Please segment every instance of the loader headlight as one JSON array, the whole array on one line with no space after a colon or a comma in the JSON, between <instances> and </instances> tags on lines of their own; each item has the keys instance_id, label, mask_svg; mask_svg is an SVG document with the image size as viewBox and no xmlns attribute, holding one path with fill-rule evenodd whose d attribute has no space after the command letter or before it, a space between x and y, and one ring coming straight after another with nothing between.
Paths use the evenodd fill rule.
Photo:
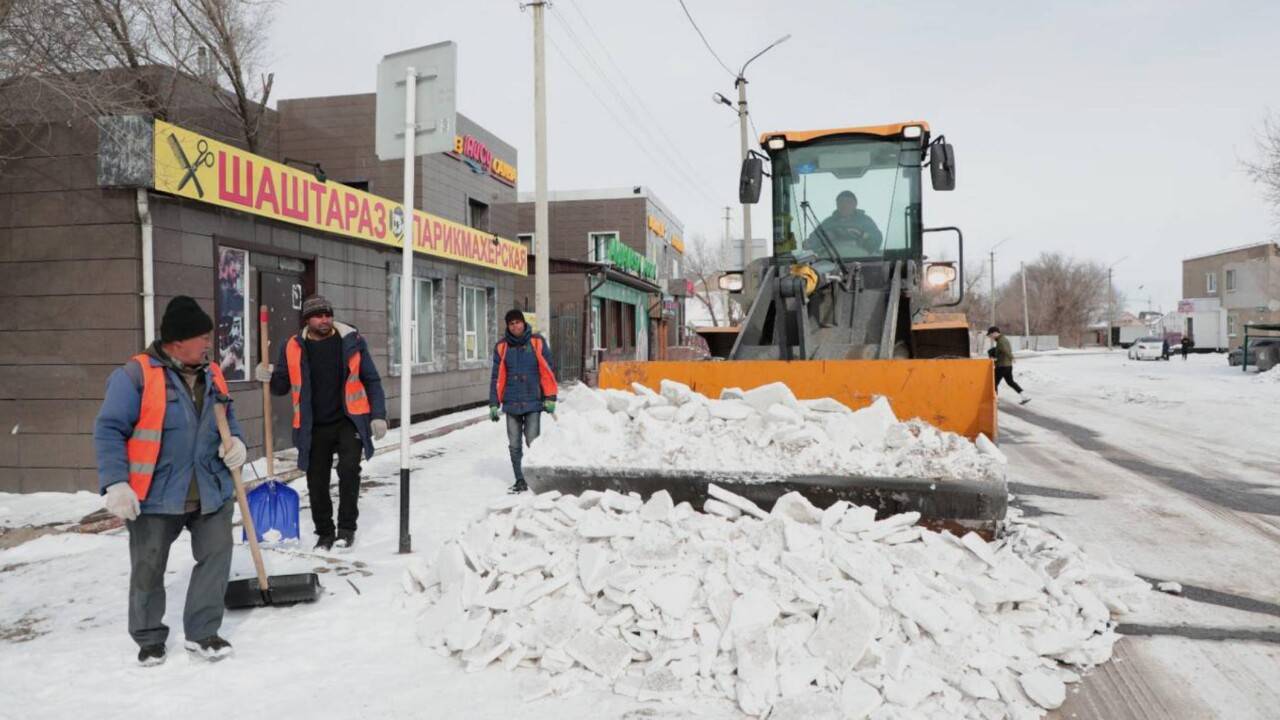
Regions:
<instances>
[{"instance_id":1,"label":"loader headlight","mask_svg":"<svg viewBox=\"0 0 1280 720\"><path fill-rule=\"evenodd\" d=\"M957 277L957 270L952 264L936 263L928 266L925 272L925 281L928 286L934 288L942 288L947 286L954 282Z\"/></svg>"},{"instance_id":2,"label":"loader headlight","mask_svg":"<svg viewBox=\"0 0 1280 720\"><path fill-rule=\"evenodd\" d=\"M718 282L720 289L730 292L740 292L744 286L744 281L742 273L738 272L727 273L719 277Z\"/></svg>"}]
</instances>

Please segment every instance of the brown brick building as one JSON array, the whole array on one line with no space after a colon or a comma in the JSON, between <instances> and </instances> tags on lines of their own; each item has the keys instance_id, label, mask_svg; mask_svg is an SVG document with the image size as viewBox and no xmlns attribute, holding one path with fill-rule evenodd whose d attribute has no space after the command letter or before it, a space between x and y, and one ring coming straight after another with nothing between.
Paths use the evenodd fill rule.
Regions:
<instances>
[{"instance_id":1,"label":"brown brick building","mask_svg":"<svg viewBox=\"0 0 1280 720\"><path fill-rule=\"evenodd\" d=\"M637 186L626 188L553 192L548 195L553 349L559 336L576 349L576 357L556 358L569 374L578 366L590 373L596 360L653 359L666 358L668 349L683 342L685 282L683 278L683 231L679 221L647 187ZM521 243L532 243L535 224L533 194L521 193L518 211L518 230ZM534 282L531 275L516 282L516 301L526 308L534 307Z\"/></svg>"},{"instance_id":2,"label":"brown brick building","mask_svg":"<svg viewBox=\"0 0 1280 720\"><path fill-rule=\"evenodd\" d=\"M272 357L285 337L300 325L300 297L318 291L334 301L339 319L357 326L366 337L383 380L391 417L398 416L398 368L388 365L398 340L398 307L390 303L399 281L401 250L358 237L359 202L335 216L350 233L320 228L267 211L288 204L287 181L299 188L299 174L272 165L280 192L255 213L218 205L212 199L226 193L215 174L205 176L197 198L189 182L182 194L161 190L162 156L171 161L168 135L196 131L183 149L195 166L205 158L194 139L234 152L234 128L210 100L179 105L168 117L176 128L154 124L148 117L51 119L48 108L24 127L9 126L0 143L0 317L0 491L97 490L92 433L107 374L144 347L173 295L192 294L218 322L215 352L228 375L253 458L263 450L261 386L249 381L260 350L256 306L269 305ZM523 249L506 240L515 236L515 149L459 115L459 148L469 151L482 145L490 165L481 165L470 151L419 156L416 207L432 215L415 261L414 392L412 411L416 416L487 402L489 355L503 309L512 306L517 275L524 274ZM315 192L317 220L322 196L369 198L350 189L368 190L386 215L398 204L402 182L400 161L379 162L374 155L373 94L280 102L280 112L270 112L258 159L244 155L245 163L292 158L322 165L329 177L306 181ZM288 399L277 398L274 407L276 448L289 446ZM208 91L193 80L180 78L178 89L196 99ZM487 257L512 261L504 270L482 260ZM144 294L146 276L153 277L152 296Z\"/></svg>"},{"instance_id":3,"label":"brown brick building","mask_svg":"<svg viewBox=\"0 0 1280 720\"><path fill-rule=\"evenodd\" d=\"M1244 323L1280 323L1280 243L1264 242L1185 259L1183 263L1182 294L1185 303L1203 306L1213 304L1225 312L1225 331L1228 348L1238 348L1243 340Z\"/></svg>"}]
</instances>

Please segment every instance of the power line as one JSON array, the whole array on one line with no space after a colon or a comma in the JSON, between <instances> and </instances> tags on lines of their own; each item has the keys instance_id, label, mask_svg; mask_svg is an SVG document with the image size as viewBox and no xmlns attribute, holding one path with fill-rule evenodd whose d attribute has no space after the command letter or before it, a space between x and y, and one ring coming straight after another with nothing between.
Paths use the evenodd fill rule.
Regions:
<instances>
[{"instance_id":1,"label":"power line","mask_svg":"<svg viewBox=\"0 0 1280 720\"><path fill-rule=\"evenodd\" d=\"M685 0L678 0L679 3L689 21L703 42L709 52L726 72L736 78L737 74L732 71L716 53L699 27L692 17L684 1Z\"/></svg>"},{"instance_id":2,"label":"power line","mask_svg":"<svg viewBox=\"0 0 1280 720\"><path fill-rule=\"evenodd\" d=\"M710 202L715 202L707 193L701 182L684 168L683 163L687 161L677 153L671 147L654 136L646 124L637 122L635 126L648 137L648 142L640 140L628 125L628 120L634 124L638 113L628 100L619 92L606 73L571 27L559 13L552 13L588 63L604 82L606 86L622 107L623 116L614 113L613 109L596 90L593 83L569 61L564 49L557 45L557 50L597 99L639 145L656 147L665 157L658 165L669 169L673 177Z\"/></svg>"},{"instance_id":3,"label":"power line","mask_svg":"<svg viewBox=\"0 0 1280 720\"><path fill-rule=\"evenodd\" d=\"M569 0L575 11L589 31L596 44L599 48L641 110L649 119L651 124L658 132L669 148L675 148L680 144L674 140L629 79L628 75L615 59L612 53L597 32L594 26L581 9L576 0ZM676 153L677 161L685 163L685 168L691 170L690 176L701 184L708 185L695 165L689 164L686 156Z\"/></svg>"}]
</instances>

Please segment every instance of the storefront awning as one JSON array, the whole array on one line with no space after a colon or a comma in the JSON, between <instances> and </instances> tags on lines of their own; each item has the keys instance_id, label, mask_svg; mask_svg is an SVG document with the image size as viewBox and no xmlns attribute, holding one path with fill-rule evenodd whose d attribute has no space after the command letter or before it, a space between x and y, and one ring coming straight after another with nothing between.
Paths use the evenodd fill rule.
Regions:
<instances>
[{"instance_id":1,"label":"storefront awning","mask_svg":"<svg viewBox=\"0 0 1280 720\"><path fill-rule=\"evenodd\" d=\"M571 259L551 258L549 264L549 270L552 274L563 273L580 273L588 275L603 275L608 280L645 293L656 294L663 294L661 286L630 274L617 270L609 263L601 263ZM529 264L531 268L535 266L536 256L529 255Z\"/></svg>"}]
</instances>

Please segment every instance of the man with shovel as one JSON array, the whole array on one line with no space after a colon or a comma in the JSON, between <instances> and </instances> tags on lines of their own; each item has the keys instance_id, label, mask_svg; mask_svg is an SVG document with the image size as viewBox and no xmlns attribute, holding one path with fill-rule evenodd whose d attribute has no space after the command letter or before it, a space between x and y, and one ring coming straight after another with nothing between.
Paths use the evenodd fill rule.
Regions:
<instances>
[{"instance_id":1,"label":"man with shovel","mask_svg":"<svg viewBox=\"0 0 1280 720\"><path fill-rule=\"evenodd\" d=\"M247 453L238 424L228 406L228 418L234 440L224 447L214 420L216 399L229 393L219 365L206 362L214 322L191 297L177 296L168 305L161 320L160 339L109 376L104 401L95 422L94 441L100 485L107 510L127 522L131 564L128 631L140 647L138 662L146 666L164 662L169 629L163 622L166 605L164 579L170 547L185 526L190 534L194 560L183 613L185 649L207 660L219 660L231 654L231 645L217 634L222 621L232 553L232 469L244 465Z\"/></svg>"},{"instance_id":2,"label":"man with shovel","mask_svg":"<svg viewBox=\"0 0 1280 720\"><path fill-rule=\"evenodd\" d=\"M374 440L380 440L387 432L385 398L379 376L365 340L354 327L335 321L333 306L319 294L305 299L302 310L304 327L281 346L279 358L273 368L260 363L254 376L261 382L269 382L273 395L291 395L293 440L298 452L298 468L306 472L313 520L317 537L316 550L353 546L357 527L361 456L372 458ZM339 501L336 535L330 491L334 452L338 455Z\"/></svg>"}]
</instances>

